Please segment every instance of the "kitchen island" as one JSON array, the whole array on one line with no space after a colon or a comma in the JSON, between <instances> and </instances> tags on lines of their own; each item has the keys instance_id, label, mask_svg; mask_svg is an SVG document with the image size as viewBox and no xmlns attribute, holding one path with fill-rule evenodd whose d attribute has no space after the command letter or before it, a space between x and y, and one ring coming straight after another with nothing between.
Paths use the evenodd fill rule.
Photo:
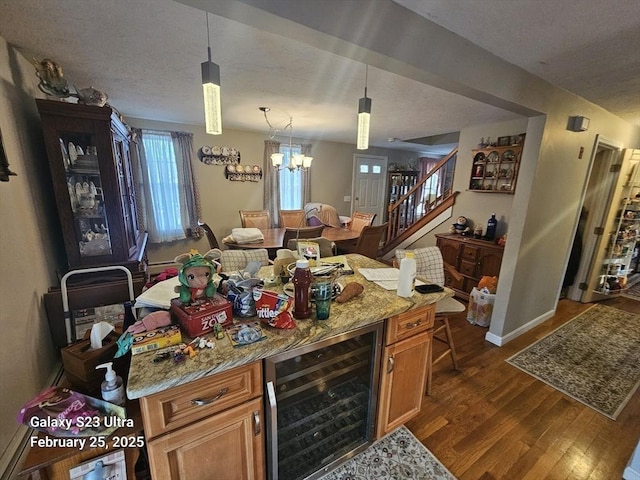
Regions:
<instances>
[{"instance_id":1,"label":"kitchen island","mask_svg":"<svg viewBox=\"0 0 640 480\"><path fill-rule=\"evenodd\" d=\"M255 343L234 348L227 337L215 341L215 348L200 350L196 356L175 364L171 360L153 363L154 354L140 354L132 357L127 389L129 399L139 398L151 471L153 480L190 478L235 480L266 478L267 466L270 471L269 478L277 478L279 459L289 458L295 453L303 459L306 451L317 454L324 430L340 416L329 415L329 424L303 429L295 439L312 441L307 447L285 448L278 457L278 446L274 439L279 438L280 424L269 418L277 418L277 397L292 380L290 395L297 395L309 411L316 413L318 405L312 406L312 397L335 394L337 375L347 379L368 378L371 397L364 404L366 416L357 421L364 429L363 440L345 448L325 441L324 452L319 455L327 461L312 462L312 479L341 462L345 457L362 451L371 442L417 415L422 402L435 313L435 301L454 295L451 290L425 295L416 293L410 298L397 297L395 290L387 290L365 279L358 271L362 268L389 268L384 264L359 255L348 255L347 259L355 274L340 278L340 283L357 282L364 286L364 293L343 304L333 303L329 320L296 320L296 329L277 330L264 326L266 338ZM278 357L289 357L298 372L287 373L282 383L268 382L268 364ZM350 430L356 421L348 410L342 427ZM305 379L321 389L312 391L298 382ZM375 340L368 348L361 343L367 335ZM341 405L337 397L328 404ZM363 375L361 367L365 362L368 366ZM265 407L272 412L265 417Z\"/></svg>"},{"instance_id":2,"label":"kitchen island","mask_svg":"<svg viewBox=\"0 0 640 480\"><path fill-rule=\"evenodd\" d=\"M234 348L227 337L215 342L215 348L201 350L196 357L177 364L168 362L153 363L153 353L136 355L132 357L127 386L127 398L134 399L149 395L236 367L248 364L288 350L381 321L420 306L434 303L453 294L448 288L443 292L423 295L416 293L410 298L397 297L395 290L386 290L367 280L357 271L361 268L389 268L385 264L357 254L349 254L347 258L350 266L354 269L354 274L342 277L339 281L343 284L350 282L357 282L365 286L364 293L344 304L332 302L330 319L319 321L313 317L303 320L296 320L297 328L290 330L278 330L267 327L262 328L267 338L256 343ZM281 287L269 287L265 290L281 291ZM248 319L235 319L240 322Z\"/></svg>"}]
</instances>

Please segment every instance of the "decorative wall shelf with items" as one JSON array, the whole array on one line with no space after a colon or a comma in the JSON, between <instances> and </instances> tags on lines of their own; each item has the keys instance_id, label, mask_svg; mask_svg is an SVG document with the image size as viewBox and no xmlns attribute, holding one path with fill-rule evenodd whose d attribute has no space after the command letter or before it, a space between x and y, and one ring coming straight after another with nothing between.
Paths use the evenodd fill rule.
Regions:
<instances>
[{"instance_id":1,"label":"decorative wall shelf with items","mask_svg":"<svg viewBox=\"0 0 640 480\"><path fill-rule=\"evenodd\" d=\"M469 191L484 193L496 193L513 194L515 190L521 157L523 144L522 142L518 144L501 146L487 146L472 150L473 156L473 162L469 186ZM500 137L503 138L509 138L520 139L522 136L516 137Z\"/></svg>"}]
</instances>

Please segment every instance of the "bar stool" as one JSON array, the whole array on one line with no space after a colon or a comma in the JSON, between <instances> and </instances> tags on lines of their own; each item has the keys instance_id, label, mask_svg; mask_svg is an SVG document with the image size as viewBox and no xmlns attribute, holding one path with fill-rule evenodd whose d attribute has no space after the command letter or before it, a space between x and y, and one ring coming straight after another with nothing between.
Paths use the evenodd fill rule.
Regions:
<instances>
[{"instance_id":1,"label":"bar stool","mask_svg":"<svg viewBox=\"0 0 640 480\"><path fill-rule=\"evenodd\" d=\"M435 314L435 327L432 341L439 341L447 345L447 349L433 359L433 342L429 350L426 396L431 394L433 366L450 354L454 370L459 370L453 338L449 323L449 315L462 312L466 309L465 305L451 297L436 302ZM416 261L417 276L435 284L444 285L445 277L445 270L455 281L460 281L463 277L453 266L444 262L441 252L437 246L419 248L412 250ZM406 256L407 250L398 249L395 253L394 265L397 266L400 260Z\"/></svg>"},{"instance_id":2,"label":"bar stool","mask_svg":"<svg viewBox=\"0 0 640 480\"><path fill-rule=\"evenodd\" d=\"M428 369L426 391L426 395L431 395L432 378L433 366L450 354L454 370L459 370L453 337L449 322L448 314L460 313L465 310L465 305L452 298L447 298L436 303L435 322L435 328L433 334L433 341L438 341L447 345L447 348L435 358L433 358L433 343L431 346L428 361ZM444 331L444 336L441 335Z\"/></svg>"}]
</instances>

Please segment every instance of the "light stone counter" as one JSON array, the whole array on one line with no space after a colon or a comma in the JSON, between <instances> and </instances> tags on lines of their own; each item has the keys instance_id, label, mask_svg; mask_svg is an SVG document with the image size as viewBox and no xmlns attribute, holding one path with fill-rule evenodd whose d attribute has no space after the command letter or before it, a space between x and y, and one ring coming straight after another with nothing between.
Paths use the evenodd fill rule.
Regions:
<instances>
[{"instance_id":1,"label":"light stone counter","mask_svg":"<svg viewBox=\"0 0 640 480\"><path fill-rule=\"evenodd\" d=\"M262 359L304 345L310 344L326 338L379 322L418 306L430 304L454 294L452 290L445 288L444 292L423 295L416 292L410 299L398 297L395 290L388 291L369 281L357 272L359 268L389 267L384 264L360 255L348 255L347 259L355 274L341 277L340 283L344 284L354 281L366 286L363 294L343 304L333 302L329 319L320 321L316 320L313 313L311 318L304 320L296 320L297 328L289 330L278 330L264 325L263 330L266 334L266 339L252 344L234 348L226 335L224 339L215 340L215 348L200 350L195 358L176 364L170 359L157 363L153 363L154 353L148 353L132 356L127 385L127 395L131 400L149 395L217 373ZM266 290L278 291L281 287L267 287ZM235 319L236 323L241 323L243 319ZM247 320L257 321L255 317Z\"/></svg>"}]
</instances>

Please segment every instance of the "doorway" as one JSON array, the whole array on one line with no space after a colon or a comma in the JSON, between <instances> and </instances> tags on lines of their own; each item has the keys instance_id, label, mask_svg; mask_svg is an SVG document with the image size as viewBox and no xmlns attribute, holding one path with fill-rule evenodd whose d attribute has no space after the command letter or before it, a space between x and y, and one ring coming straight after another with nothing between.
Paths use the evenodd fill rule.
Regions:
<instances>
[{"instance_id":1,"label":"doorway","mask_svg":"<svg viewBox=\"0 0 640 480\"><path fill-rule=\"evenodd\" d=\"M593 283L595 278L599 275L603 256L608 237L605 233L605 229L612 205L615 199L616 186L620 175L621 146L598 135L596 140L590 168L582 203L580 218L576 231L573 251L574 255L577 247L580 251L579 261L575 260L578 267L575 272L570 271L572 262L570 258L567 274L575 273L572 285L568 286L567 297L573 300L587 303L596 300Z\"/></svg>"},{"instance_id":2,"label":"doorway","mask_svg":"<svg viewBox=\"0 0 640 480\"><path fill-rule=\"evenodd\" d=\"M356 211L376 214L374 224L383 224L386 210L385 199L388 157L382 156L359 154L354 154L354 170L353 177L351 211Z\"/></svg>"}]
</instances>

